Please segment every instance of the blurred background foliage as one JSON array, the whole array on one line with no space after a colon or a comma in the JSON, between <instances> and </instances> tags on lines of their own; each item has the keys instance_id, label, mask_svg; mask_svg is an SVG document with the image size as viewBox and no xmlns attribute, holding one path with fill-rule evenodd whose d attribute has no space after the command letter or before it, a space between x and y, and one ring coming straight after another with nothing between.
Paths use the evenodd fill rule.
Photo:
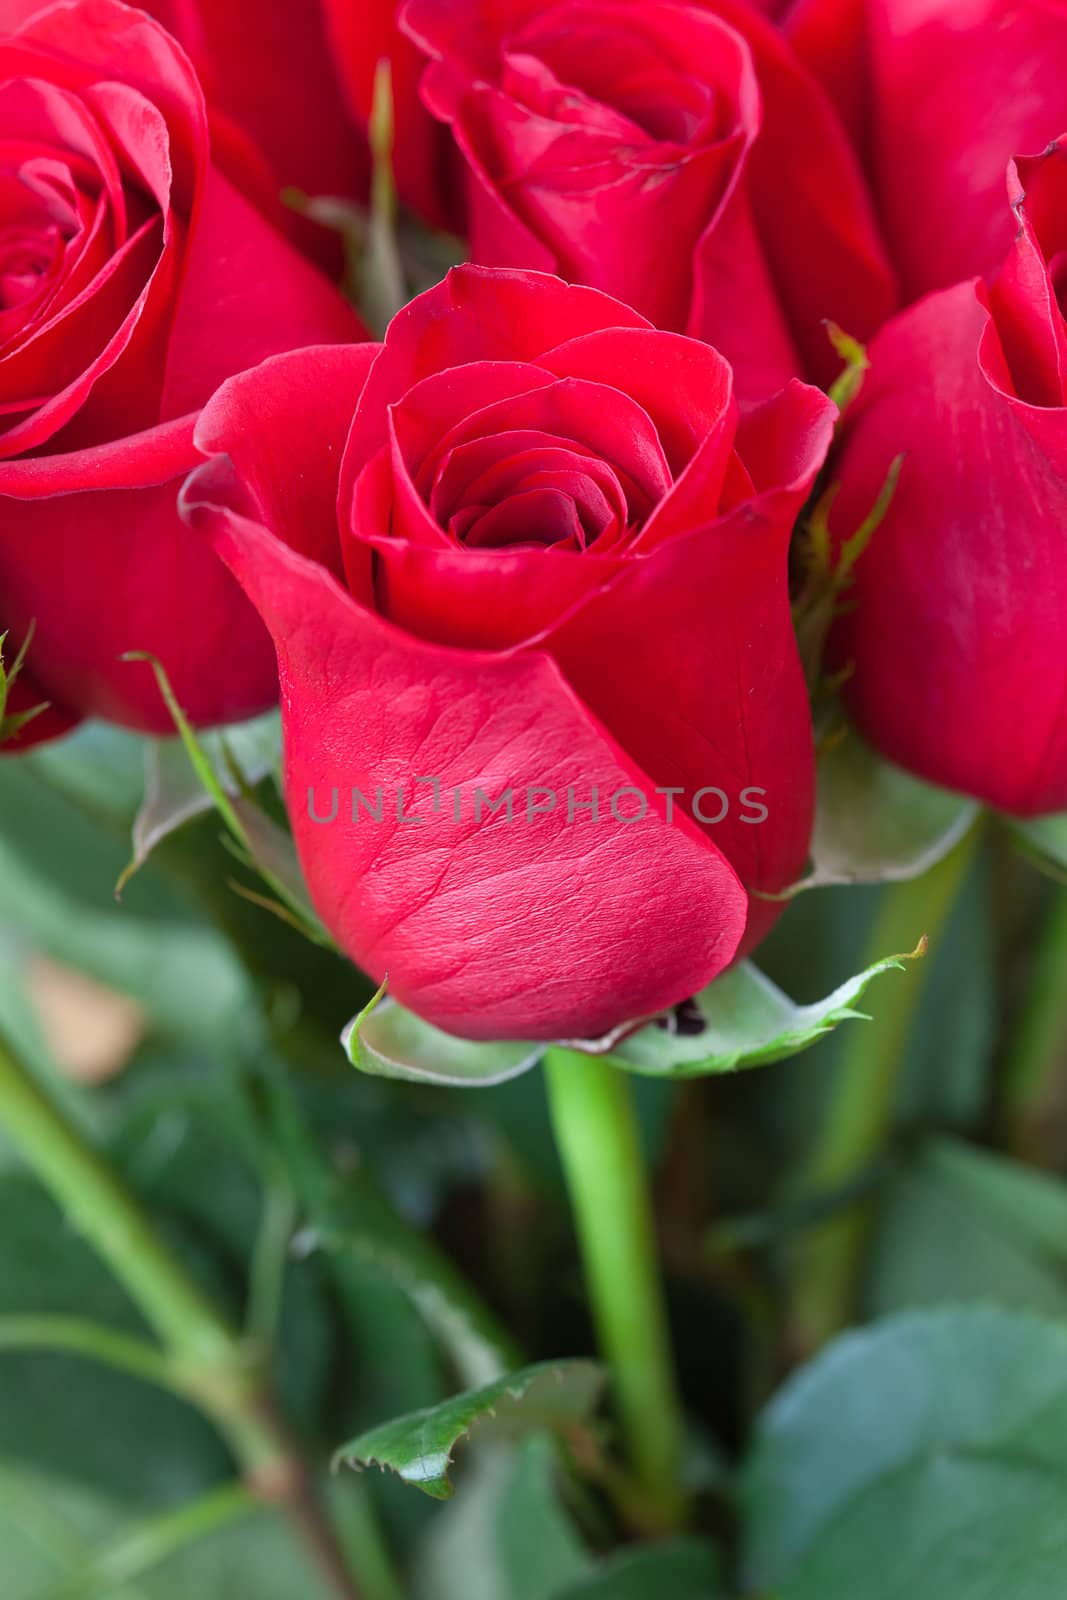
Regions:
<instances>
[{"instance_id":1,"label":"blurred background foliage","mask_svg":"<svg viewBox=\"0 0 1067 1600\"><path fill-rule=\"evenodd\" d=\"M874 1159L841 1193L811 1192L809 1153L859 1028L851 1023L792 1061L712 1081L632 1079L655 1195L674 1340L688 1417L697 1535L633 1545L604 1487L569 1469L543 1436L466 1453L455 1500L438 1505L384 1472L338 1475L324 1488L370 1600L562 1600L745 1593L823 1600L910 1596L1050 1596L1067 1452L1050 1419L1067 1404L1067 1196L1067 1038L1045 1029L1042 1071L1019 1089L1016 1051L1034 1004L1038 939L1064 892L1015 851L1006 833L987 828L925 971L882 980L864 1003L876 1020L902 984L921 989L893 1088L892 1119ZM595 1344L540 1072L477 1091L424 1088L357 1075L337 1044L341 1028L371 994L359 973L229 887L241 874L209 812L166 839L115 899L143 789L141 741L91 724L66 741L3 765L0 799L0 1028L138 1195L188 1269L222 1308L268 1344L276 1389L289 1422L319 1465L345 1438L485 1381L498 1366L593 1354ZM280 1519L237 1493L226 1444L194 1408L163 1390L70 1353L3 1347L3 1318L51 1313L143 1333L140 1314L11 1150L0 1143L0 1584L3 1600L117 1596L124 1600L318 1599L326 1593ZM762 950L759 963L790 996L815 1001L853 973L877 936L891 887L843 887L800 895ZM813 1242L843 1211L863 1228L853 1314L876 1329L779 1391L810 1345L795 1304ZM991 1404L1012 1414L986 1433L961 1399L954 1423L971 1444L931 1455L892 1380L895 1340L930 1364L927 1414L963 1360L987 1372ZM1003 1538L1010 1577L998 1590L934 1559L948 1531L966 1526ZM995 1451L1017 1423L1029 1430L1025 1464L1000 1462ZM848 1516L832 1505L838 1455L849 1458ZM806 1481L828 1498L803 1527ZM1038 1387L1026 1399L1014 1360Z\"/></svg>"}]
</instances>

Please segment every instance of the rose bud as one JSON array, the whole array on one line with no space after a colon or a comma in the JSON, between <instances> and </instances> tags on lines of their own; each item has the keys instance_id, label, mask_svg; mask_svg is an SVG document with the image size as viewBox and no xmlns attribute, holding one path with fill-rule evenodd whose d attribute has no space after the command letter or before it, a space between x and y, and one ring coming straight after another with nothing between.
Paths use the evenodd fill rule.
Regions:
<instances>
[{"instance_id":1,"label":"rose bud","mask_svg":"<svg viewBox=\"0 0 1067 1600\"><path fill-rule=\"evenodd\" d=\"M787 555L791 526L827 451L836 409L825 396L796 382L739 423L728 364L709 346L661 330L606 295L543 275L463 267L394 318L383 346L296 352L225 384L200 419L197 442L218 457L194 474L183 496L189 520L205 530L263 616L279 654L289 809L310 893L326 925L350 956L403 1003L446 1030L474 1038L590 1038L676 1003L708 983L779 909L747 891L778 890L798 877L806 860L813 810L813 732L788 606Z\"/></svg>"},{"instance_id":2,"label":"rose bud","mask_svg":"<svg viewBox=\"0 0 1067 1600\"><path fill-rule=\"evenodd\" d=\"M36 624L27 667L59 717L88 713L156 733L171 732L172 724L148 666L121 662L124 651L147 650L163 660L183 708L199 724L246 717L270 703L275 689L273 651L259 621L220 562L182 526L175 509L178 486L199 458L192 435L198 409L223 379L293 345L359 338L363 329L332 285L274 230L211 157L203 95L187 56L155 21L116 0L73 0L35 13L16 31L0 37L0 608L0 627L13 654Z\"/></svg>"},{"instance_id":3,"label":"rose bud","mask_svg":"<svg viewBox=\"0 0 1067 1600\"><path fill-rule=\"evenodd\" d=\"M991 277L997 272L1013 237L1013 219L1003 204L1005 166L1016 151L1041 149L1062 131L1067 109L1067 30L1062 6L1040 0L796 0L784 23L795 46L824 83L865 153L886 237L908 300L976 274Z\"/></svg>"},{"instance_id":4,"label":"rose bud","mask_svg":"<svg viewBox=\"0 0 1067 1600\"><path fill-rule=\"evenodd\" d=\"M708 340L731 361L740 397L767 396L796 374L828 382L838 367L823 324L828 318L863 339L895 308L895 291L857 161L831 105L775 27L740 0L723 0L712 9L662 0L637 5L630 0L512 0L487 7L478 0L409 0L401 23L433 59L422 82L425 103L450 126L467 163L472 260L489 265L539 268L604 290L632 305L659 326Z\"/></svg>"},{"instance_id":5,"label":"rose bud","mask_svg":"<svg viewBox=\"0 0 1067 1600\"><path fill-rule=\"evenodd\" d=\"M836 655L854 670L846 690L849 708L863 732L892 759L925 777L1024 816L1067 808L1067 324L1067 141L1059 140L1040 157L1011 164L1010 189L1018 236L1001 273L989 288L976 279L931 295L890 323L871 347L872 370L847 422L833 526L843 537L876 499L893 456L904 455L900 479L883 522L857 566L853 606L837 627Z\"/></svg>"}]
</instances>

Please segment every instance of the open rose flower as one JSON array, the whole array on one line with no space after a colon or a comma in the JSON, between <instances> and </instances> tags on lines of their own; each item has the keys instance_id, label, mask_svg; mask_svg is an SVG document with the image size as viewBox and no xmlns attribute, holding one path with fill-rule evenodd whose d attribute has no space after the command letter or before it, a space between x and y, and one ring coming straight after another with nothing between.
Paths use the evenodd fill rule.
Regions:
<instances>
[{"instance_id":1,"label":"open rose flower","mask_svg":"<svg viewBox=\"0 0 1067 1600\"><path fill-rule=\"evenodd\" d=\"M976 279L930 296L892 322L871 347L872 368L847 428L834 526L845 535L875 499L894 455L905 452L901 477L887 515L858 566L854 607L840 625L837 642L841 662L854 664L846 695L858 724L891 758L921 774L1014 813L1033 814L1067 808L1067 228L1067 140L1059 140L1042 156L1011 166L1011 194L1018 236L1003 270L989 289Z\"/></svg>"},{"instance_id":2,"label":"open rose flower","mask_svg":"<svg viewBox=\"0 0 1067 1600\"><path fill-rule=\"evenodd\" d=\"M274 680L272 653L260 623L221 564L181 526L175 507L178 486L199 457L192 439L197 410L224 378L296 344L359 338L360 325L333 287L271 227L210 158L204 98L187 57L155 21L115 0L71 0L41 11L0 40L0 626L15 649L36 621L28 670L59 713L95 714L151 731L170 732L171 724L148 667L119 661L125 650L147 650L161 657L190 716L203 724L246 716L270 703Z\"/></svg>"},{"instance_id":3,"label":"open rose flower","mask_svg":"<svg viewBox=\"0 0 1067 1600\"><path fill-rule=\"evenodd\" d=\"M292 0L145 0L141 7L172 33L192 62L206 97L215 159L275 223L336 275L341 267L341 247L335 231L313 223L283 201L283 191L290 186L311 195L367 199L371 162L365 134L353 126L340 75L336 67L321 0L295 5ZM0 0L0 35L12 33L43 8L46 0Z\"/></svg>"},{"instance_id":4,"label":"open rose flower","mask_svg":"<svg viewBox=\"0 0 1067 1600\"><path fill-rule=\"evenodd\" d=\"M228 383L203 413L196 440L217 458L194 474L184 496L188 517L208 532L272 632L280 667L289 807L310 892L328 927L351 956L400 1000L443 1028L468 1037L587 1038L676 1003L709 982L770 920L775 908L746 891L780 889L803 870L812 819L813 753L807 698L792 631L786 574L790 527L829 446L834 406L798 382L738 424L729 365L709 346L661 331L607 296L542 275L462 267L395 317L383 346L296 352Z\"/></svg>"},{"instance_id":5,"label":"open rose flower","mask_svg":"<svg viewBox=\"0 0 1067 1600\"><path fill-rule=\"evenodd\" d=\"M540 268L604 290L633 305L657 325L708 340L731 360L742 397L766 396L795 374L826 381L836 368L823 320L831 318L859 338L870 335L895 306L895 292L856 159L828 100L777 30L741 0L723 0L712 8L666 0L564 0L547 5L527 0L409 0L401 23L434 59L423 80L425 101L451 128L468 165L471 259L490 265Z\"/></svg>"},{"instance_id":6,"label":"open rose flower","mask_svg":"<svg viewBox=\"0 0 1067 1600\"><path fill-rule=\"evenodd\" d=\"M1067 125L1067 14L1061 0L795 0L785 24L796 48L822 80L865 154L886 237L909 299L968 277L996 274L1013 237L1013 219L1003 204L1005 168L1015 152L1042 150Z\"/></svg>"}]
</instances>

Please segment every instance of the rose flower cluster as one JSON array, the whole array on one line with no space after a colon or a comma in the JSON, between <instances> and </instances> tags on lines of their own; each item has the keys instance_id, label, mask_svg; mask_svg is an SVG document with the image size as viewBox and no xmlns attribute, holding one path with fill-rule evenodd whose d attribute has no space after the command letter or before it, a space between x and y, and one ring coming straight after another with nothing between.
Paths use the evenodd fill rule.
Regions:
<instances>
[{"instance_id":1,"label":"rose flower cluster","mask_svg":"<svg viewBox=\"0 0 1067 1600\"><path fill-rule=\"evenodd\" d=\"M288 810L311 899L331 935L368 974L429 1021L464 1037L591 1040L683 1001L759 941L808 859L816 789L812 710L793 627L798 523L811 496L832 485L831 548L839 549L878 501L897 457L900 472L829 636L826 665L857 728L886 757L925 778L1021 816L1067 809L1067 18L1042 0L803 0L785 8L739 0L210 0L0 0L0 631L25 658L7 694L6 759L93 716L162 737L173 725L144 652L156 657L195 726L230 724L282 701ZM392 166L408 234L454 236L465 263L399 308L379 344L342 290L342 250L315 198L359 217L369 202L380 61L391 63ZM839 329L868 350L862 385L838 414Z\"/></svg>"}]
</instances>

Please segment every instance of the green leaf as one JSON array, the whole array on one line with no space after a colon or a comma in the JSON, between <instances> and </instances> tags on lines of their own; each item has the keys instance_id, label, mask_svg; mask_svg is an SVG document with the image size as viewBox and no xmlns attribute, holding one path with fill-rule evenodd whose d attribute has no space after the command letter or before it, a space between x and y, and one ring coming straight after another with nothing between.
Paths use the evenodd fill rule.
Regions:
<instances>
[{"instance_id":1,"label":"green leaf","mask_svg":"<svg viewBox=\"0 0 1067 1600\"><path fill-rule=\"evenodd\" d=\"M286 1526L273 1511L258 1508L234 1486L226 1485L201 1499L131 1524L129 1509L100 1490L75 1489L59 1480L31 1473L0 1460L0 1532L4 1600L191 1600L228 1600L232 1596L260 1600L327 1600L326 1590Z\"/></svg>"},{"instance_id":2,"label":"green leaf","mask_svg":"<svg viewBox=\"0 0 1067 1600\"><path fill-rule=\"evenodd\" d=\"M368 1005L346 1026L341 1038L350 1062L363 1072L383 1077L447 1086L490 1086L505 1082L533 1068L544 1053L545 1045L516 1042L471 1042L441 1031L391 1000L384 999L384 984Z\"/></svg>"},{"instance_id":3,"label":"green leaf","mask_svg":"<svg viewBox=\"0 0 1067 1600\"><path fill-rule=\"evenodd\" d=\"M217 1290L236 1322L247 1308L268 1187L277 1180L272 1164L274 1153L256 1147L253 1131L241 1120L244 1109L224 1062L216 1060L208 1073L172 1053L160 1059L144 1051L134 1074L115 1088L123 1110L121 1125L111 1142L111 1156L126 1180L155 1211L176 1219L228 1268ZM336 1377L334 1302L325 1283L321 1260L288 1260L288 1252L279 1265L277 1316L271 1352L277 1390L288 1415L301 1425L313 1426L330 1415L328 1407Z\"/></svg>"},{"instance_id":4,"label":"green leaf","mask_svg":"<svg viewBox=\"0 0 1067 1600\"><path fill-rule=\"evenodd\" d=\"M4 659L4 647L8 633L0 634L0 744L13 737L47 707L46 701L20 713L8 714L7 708L10 692L18 678L25 661L36 626L32 621L29 629L13 661L8 666Z\"/></svg>"},{"instance_id":5,"label":"green leaf","mask_svg":"<svg viewBox=\"0 0 1067 1600\"><path fill-rule=\"evenodd\" d=\"M782 1592L782 1600L849 1600L860 1591L866 1600L1003 1600L1048 1600L1060 1591L1067 1554L1067 1526L1062 1512L1065 1480L1025 1467L948 1453L925 1461L920 1469L865 1494L851 1512L836 1541L816 1550Z\"/></svg>"},{"instance_id":6,"label":"green leaf","mask_svg":"<svg viewBox=\"0 0 1067 1600\"><path fill-rule=\"evenodd\" d=\"M743 1481L747 1585L757 1592L772 1590L782 1600L981 1600L1045 1600L1061 1591L1067 1542L1067 1329L1060 1323L988 1307L962 1308L901 1316L837 1340L774 1399L758 1425Z\"/></svg>"},{"instance_id":7,"label":"green leaf","mask_svg":"<svg viewBox=\"0 0 1067 1600\"><path fill-rule=\"evenodd\" d=\"M226 784L216 771L206 741L193 729L177 700L163 665L153 656L144 652L127 652L122 660L147 662L153 670L160 693L178 730L178 737L197 779L215 806L231 836L234 854L246 865L257 871L277 897L276 902L234 885L245 897L276 911L313 941L330 948L330 941L308 899L290 837L256 805L242 776L229 760L224 764L241 797L233 799ZM136 855L117 881L120 891L137 868Z\"/></svg>"},{"instance_id":8,"label":"green leaf","mask_svg":"<svg viewBox=\"0 0 1067 1600\"><path fill-rule=\"evenodd\" d=\"M144 794L133 825L133 857L123 877L128 880L143 865L155 847L185 823L212 808L213 798L201 781L180 738L146 741L144 748ZM242 784L252 788L279 767L281 755L280 713L274 711L245 723L202 734L198 738L219 783L230 797L240 794Z\"/></svg>"},{"instance_id":9,"label":"green leaf","mask_svg":"<svg viewBox=\"0 0 1067 1600\"><path fill-rule=\"evenodd\" d=\"M447 1352L461 1383L472 1388L499 1378L517 1363L510 1338L430 1232L405 1220L388 1202L366 1168L348 1172L339 1181L335 1167L325 1159L283 1077L273 1083L274 1132L307 1222L296 1241L304 1254L322 1250L358 1318L362 1315L368 1268L383 1286L400 1292ZM382 1159L383 1129L362 1117L355 1130ZM404 1382L404 1375L389 1371L392 1352L385 1353L388 1379ZM335 1136L345 1125L336 1113L330 1118Z\"/></svg>"},{"instance_id":10,"label":"green leaf","mask_svg":"<svg viewBox=\"0 0 1067 1600\"><path fill-rule=\"evenodd\" d=\"M823 1000L807 1006L794 1003L754 966L746 962L729 970L694 999L696 1011L684 1031L675 1031L670 1015L630 1036L612 1052L613 1062L627 1070L655 1076L684 1077L724 1073L778 1061L800 1052L847 1019L868 1019L853 1007L876 976L891 970L903 970L903 963L925 953L924 943L909 955L887 957L844 983Z\"/></svg>"},{"instance_id":11,"label":"green leaf","mask_svg":"<svg viewBox=\"0 0 1067 1600\"><path fill-rule=\"evenodd\" d=\"M537 1434L516 1447L502 1446L482 1450L465 1475L461 1491L447 1507L437 1508L415 1552L413 1575L414 1600L555 1600L595 1570L594 1561L563 1498L565 1483L558 1446L548 1434Z\"/></svg>"},{"instance_id":12,"label":"green leaf","mask_svg":"<svg viewBox=\"0 0 1067 1600\"><path fill-rule=\"evenodd\" d=\"M993 1154L947 1138L928 1140L890 1180L883 1204L868 1278L867 1309L876 1316L911 1307L972 1299L994 1299L1004 1305L1061 1315L1067 1314L1067 1190L1061 1182Z\"/></svg>"},{"instance_id":13,"label":"green leaf","mask_svg":"<svg viewBox=\"0 0 1067 1600\"><path fill-rule=\"evenodd\" d=\"M218 933L191 918L189 908L161 879L147 873L120 907L111 893L124 857L121 835L91 818L43 781L29 758L5 766L0 794L0 930L9 929L17 950L29 953L36 949L132 997L167 1032L203 1040L231 1036L248 1014L251 988L232 950Z\"/></svg>"},{"instance_id":14,"label":"green leaf","mask_svg":"<svg viewBox=\"0 0 1067 1600\"><path fill-rule=\"evenodd\" d=\"M826 324L827 335L835 352L844 364L842 371L828 390L829 396L843 413L858 394L870 365L866 347L832 321Z\"/></svg>"},{"instance_id":15,"label":"green leaf","mask_svg":"<svg viewBox=\"0 0 1067 1600\"><path fill-rule=\"evenodd\" d=\"M1036 858L1052 875L1062 880L1067 871L1067 811L1024 820L1013 818L1005 819L1010 830L1025 852Z\"/></svg>"},{"instance_id":16,"label":"green leaf","mask_svg":"<svg viewBox=\"0 0 1067 1600\"><path fill-rule=\"evenodd\" d=\"M791 892L836 884L896 881L919 876L947 854L969 830L980 810L977 803L931 785L881 758L851 729L819 759L816 816L811 849L812 869Z\"/></svg>"},{"instance_id":17,"label":"green leaf","mask_svg":"<svg viewBox=\"0 0 1067 1600\"><path fill-rule=\"evenodd\" d=\"M143 1507L160 1507L194 1495L228 1473L227 1455L213 1428L184 1403L162 1389L71 1354L0 1350L0 1456L21 1460L54 1476L79 1481ZM123 1292L73 1231L52 1202L26 1179L9 1173L0 1177L0 1212L5 1220L0 1241L0 1315L67 1315L95 1322L118 1331L143 1336L144 1326Z\"/></svg>"},{"instance_id":18,"label":"green leaf","mask_svg":"<svg viewBox=\"0 0 1067 1600\"><path fill-rule=\"evenodd\" d=\"M510 1600L553 1600L588 1572L592 1564L590 1555L561 1499L560 1451L550 1436L541 1433L525 1441L518 1452L506 1486L496 1505L492 1542Z\"/></svg>"},{"instance_id":19,"label":"green leaf","mask_svg":"<svg viewBox=\"0 0 1067 1600\"><path fill-rule=\"evenodd\" d=\"M98 909L88 907L67 895L56 881L35 876L7 839L0 836L0 922L19 918L20 933L40 950L138 1001L158 1024L177 1035L220 1038L237 1025L249 999L246 981L226 943L207 929L123 915L106 903Z\"/></svg>"},{"instance_id":20,"label":"green leaf","mask_svg":"<svg viewBox=\"0 0 1067 1600\"><path fill-rule=\"evenodd\" d=\"M310 900L292 836L272 819L262 808L247 797L233 799L233 808L242 825L246 853L244 857L247 865L257 871L280 898L279 911L313 942L332 949L333 945ZM243 852L236 851L239 860Z\"/></svg>"},{"instance_id":21,"label":"green leaf","mask_svg":"<svg viewBox=\"0 0 1067 1600\"><path fill-rule=\"evenodd\" d=\"M357 1432L380 1423L383 1419L437 1402L455 1386L433 1330L416 1303L382 1271L351 1255L322 1262L329 1270L341 1319L336 1335L340 1357L335 1363L328 1395L329 1413L323 1424L335 1434ZM359 1352L356 1360L344 1360L345 1350ZM405 1497L405 1510L410 1509L410 1500Z\"/></svg>"},{"instance_id":22,"label":"green leaf","mask_svg":"<svg viewBox=\"0 0 1067 1600\"><path fill-rule=\"evenodd\" d=\"M486 1448L473 1459L465 1473L461 1491L445 1505L426 1507L431 1512L415 1545L411 1566L412 1600L511 1600L496 1548L498 1510L514 1469L511 1450Z\"/></svg>"},{"instance_id":23,"label":"green leaf","mask_svg":"<svg viewBox=\"0 0 1067 1600\"><path fill-rule=\"evenodd\" d=\"M84 722L59 742L46 744L21 756L19 765L78 808L81 813L127 831L142 799L145 742L139 735L99 722Z\"/></svg>"},{"instance_id":24,"label":"green leaf","mask_svg":"<svg viewBox=\"0 0 1067 1600\"><path fill-rule=\"evenodd\" d=\"M373 1465L389 1470L436 1499L446 1499L454 1492L450 1472L456 1447L476 1432L480 1438L515 1438L546 1428L567 1436L587 1422L598 1402L605 1382L603 1370L591 1361L576 1360L544 1363L525 1368L481 1388L469 1391L366 1432L337 1451L334 1462L357 1468Z\"/></svg>"},{"instance_id":25,"label":"green leaf","mask_svg":"<svg viewBox=\"0 0 1067 1600\"><path fill-rule=\"evenodd\" d=\"M514 1356L509 1342L448 1257L439 1252L431 1239L402 1221L370 1185L357 1179L346 1186L346 1194L310 1228L306 1243L336 1257L349 1257L373 1269L404 1293L443 1347L463 1381L475 1384L498 1378Z\"/></svg>"},{"instance_id":26,"label":"green leaf","mask_svg":"<svg viewBox=\"0 0 1067 1600\"><path fill-rule=\"evenodd\" d=\"M27 1470L24 1466L0 1458L0 1548L3 1552L3 1600L39 1600L49 1585L77 1575L85 1567L96 1544L114 1534L122 1520L118 1507L96 1492Z\"/></svg>"},{"instance_id":27,"label":"green leaf","mask_svg":"<svg viewBox=\"0 0 1067 1600\"><path fill-rule=\"evenodd\" d=\"M726 1595L719 1557L713 1546L698 1538L680 1538L624 1552L600 1563L589 1575L554 1592L550 1600L715 1600Z\"/></svg>"}]
</instances>

